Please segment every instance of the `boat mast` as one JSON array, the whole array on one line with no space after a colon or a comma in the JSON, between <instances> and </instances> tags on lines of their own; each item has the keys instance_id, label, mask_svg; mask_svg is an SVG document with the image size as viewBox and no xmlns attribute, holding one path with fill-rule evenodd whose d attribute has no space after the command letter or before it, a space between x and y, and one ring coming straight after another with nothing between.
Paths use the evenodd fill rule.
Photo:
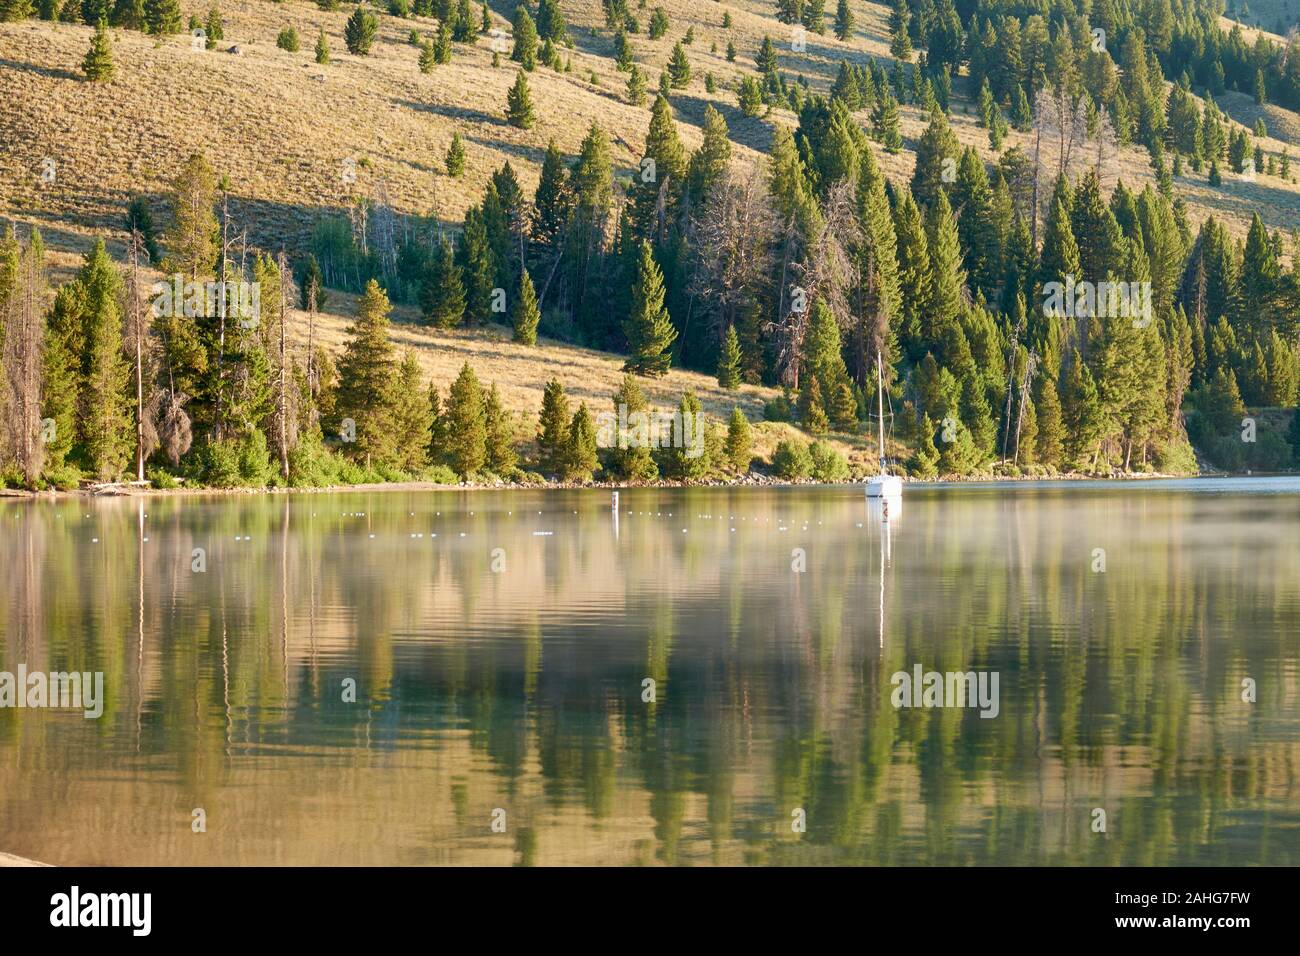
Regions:
<instances>
[{"instance_id":1,"label":"boat mast","mask_svg":"<svg viewBox=\"0 0 1300 956\"><path fill-rule=\"evenodd\" d=\"M878 351L877 362L878 394L878 410L879 442L878 446L880 467L880 474L884 475L886 471L883 420L883 378L881 370L881 356Z\"/></svg>"}]
</instances>

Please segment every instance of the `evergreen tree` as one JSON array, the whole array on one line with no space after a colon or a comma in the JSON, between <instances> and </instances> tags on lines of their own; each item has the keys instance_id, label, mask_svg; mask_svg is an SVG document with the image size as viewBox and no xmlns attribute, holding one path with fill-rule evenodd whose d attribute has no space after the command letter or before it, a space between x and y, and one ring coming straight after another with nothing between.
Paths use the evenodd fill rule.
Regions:
<instances>
[{"instance_id":1,"label":"evergreen tree","mask_svg":"<svg viewBox=\"0 0 1300 956\"><path fill-rule=\"evenodd\" d=\"M570 424L565 451L564 476L567 481L591 481L594 473L599 467L597 439L594 423L585 403L581 403Z\"/></svg>"},{"instance_id":2,"label":"evergreen tree","mask_svg":"<svg viewBox=\"0 0 1300 956\"><path fill-rule=\"evenodd\" d=\"M638 106L643 105L646 99L646 84L644 76L639 67L633 63L627 84L627 93L628 101L631 105Z\"/></svg>"},{"instance_id":3,"label":"evergreen tree","mask_svg":"<svg viewBox=\"0 0 1300 956\"><path fill-rule=\"evenodd\" d=\"M300 51L300 38L295 28L291 25L280 31L277 37L276 44L278 48L291 53Z\"/></svg>"},{"instance_id":4,"label":"evergreen tree","mask_svg":"<svg viewBox=\"0 0 1300 956\"><path fill-rule=\"evenodd\" d=\"M916 153L916 164L911 184L912 192L918 203L928 206L933 203L939 191L947 189L955 179L945 182L944 175L946 169L951 169L955 177L956 165L962 153L959 142L950 127L946 116L937 107L931 110L929 124L918 143Z\"/></svg>"},{"instance_id":5,"label":"evergreen tree","mask_svg":"<svg viewBox=\"0 0 1300 956\"><path fill-rule=\"evenodd\" d=\"M934 443L936 426L928 414L923 414L919 427L915 451L908 464L912 476L923 479L932 478L937 474L940 455Z\"/></svg>"},{"instance_id":6,"label":"evergreen tree","mask_svg":"<svg viewBox=\"0 0 1300 956\"><path fill-rule=\"evenodd\" d=\"M701 403L692 391L686 391L677 409L682 423L681 441L673 444L664 456L663 469L666 476L678 480L699 480L707 474L711 464L706 441L701 448L694 440L694 436L704 432L704 419Z\"/></svg>"},{"instance_id":7,"label":"evergreen tree","mask_svg":"<svg viewBox=\"0 0 1300 956\"><path fill-rule=\"evenodd\" d=\"M648 31L648 35L651 40L656 40L665 35L669 28L669 21L667 15L662 7L655 7L649 22Z\"/></svg>"},{"instance_id":8,"label":"evergreen tree","mask_svg":"<svg viewBox=\"0 0 1300 956\"><path fill-rule=\"evenodd\" d=\"M653 480L658 474L658 468L651 455L648 429L640 429L638 418L649 413L649 405L635 377L630 373L625 373L618 389L613 396L613 409L619 432L613 438L613 447L609 456L611 472L626 480ZM632 425L635 430L630 432L623 427L624 423Z\"/></svg>"},{"instance_id":9,"label":"evergreen tree","mask_svg":"<svg viewBox=\"0 0 1300 956\"><path fill-rule=\"evenodd\" d=\"M747 474L753 457L752 438L752 427L739 407L733 407L728 426L724 448L725 455L727 462L736 473Z\"/></svg>"},{"instance_id":10,"label":"evergreen tree","mask_svg":"<svg viewBox=\"0 0 1300 956\"><path fill-rule=\"evenodd\" d=\"M524 71L520 71L507 97L507 119L511 125L521 129L530 129L536 121L531 100L531 96Z\"/></svg>"},{"instance_id":11,"label":"evergreen tree","mask_svg":"<svg viewBox=\"0 0 1300 956\"><path fill-rule=\"evenodd\" d=\"M319 32L315 47L315 63L323 65L330 63L330 50L327 38L323 29Z\"/></svg>"},{"instance_id":12,"label":"evergreen tree","mask_svg":"<svg viewBox=\"0 0 1300 956\"><path fill-rule=\"evenodd\" d=\"M533 283L526 269L522 272L519 290L515 297L515 303L512 315L513 341L530 346L536 344L538 326L540 317Z\"/></svg>"},{"instance_id":13,"label":"evergreen tree","mask_svg":"<svg viewBox=\"0 0 1300 956\"><path fill-rule=\"evenodd\" d=\"M209 10L204 26L205 34L205 47L209 50L215 49L218 41L224 39L224 26L222 17L219 10L214 7Z\"/></svg>"},{"instance_id":14,"label":"evergreen tree","mask_svg":"<svg viewBox=\"0 0 1300 956\"><path fill-rule=\"evenodd\" d=\"M85 456L91 473L102 480L116 479L122 475L131 454L133 423L126 391L131 373L122 351L122 324L116 295L122 284L104 250L103 241L98 239L79 278L87 295L85 310L83 376L79 400L79 422Z\"/></svg>"},{"instance_id":15,"label":"evergreen tree","mask_svg":"<svg viewBox=\"0 0 1300 956\"><path fill-rule=\"evenodd\" d=\"M395 466L410 474L420 474L429 464L428 453L432 438L433 411L427 393L422 385L420 366L414 353L408 349L403 355L392 392L392 412L395 431Z\"/></svg>"},{"instance_id":16,"label":"evergreen tree","mask_svg":"<svg viewBox=\"0 0 1300 956\"><path fill-rule=\"evenodd\" d=\"M90 48L82 62L82 71L88 81L95 82L110 82L113 78L115 70L112 54L111 44L104 20L100 20L96 26Z\"/></svg>"},{"instance_id":17,"label":"evergreen tree","mask_svg":"<svg viewBox=\"0 0 1300 956\"><path fill-rule=\"evenodd\" d=\"M855 19L849 4L849 0L838 0L835 21L835 36L842 41L847 41L852 37L855 24Z\"/></svg>"},{"instance_id":18,"label":"evergreen tree","mask_svg":"<svg viewBox=\"0 0 1300 956\"><path fill-rule=\"evenodd\" d=\"M665 292L662 273L655 260L650 243L642 239L634 285L632 291L632 303L625 330L631 354L624 366L624 370L643 375L656 376L666 374L671 363L671 354L668 350L677 335L664 304Z\"/></svg>"},{"instance_id":19,"label":"evergreen tree","mask_svg":"<svg viewBox=\"0 0 1300 956\"><path fill-rule=\"evenodd\" d=\"M890 47L890 53L896 60L905 62L910 61L912 53L912 46L909 31L910 11L906 0L893 0L889 20L889 26L891 38Z\"/></svg>"},{"instance_id":20,"label":"evergreen tree","mask_svg":"<svg viewBox=\"0 0 1300 956\"><path fill-rule=\"evenodd\" d=\"M878 98L872 111L872 132L875 139L881 143L886 152L896 154L901 151L903 145L899 128L898 102L890 90L884 89Z\"/></svg>"},{"instance_id":21,"label":"evergreen tree","mask_svg":"<svg viewBox=\"0 0 1300 956\"><path fill-rule=\"evenodd\" d=\"M825 0L804 0L800 21L809 32L819 35L825 34L824 18L824 8Z\"/></svg>"},{"instance_id":22,"label":"evergreen tree","mask_svg":"<svg viewBox=\"0 0 1300 956\"><path fill-rule=\"evenodd\" d=\"M683 89L689 85L691 74L691 68L682 44L678 42L674 47L670 57L667 69L672 88Z\"/></svg>"},{"instance_id":23,"label":"evergreen tree","mask_svg":"<svg viewBox=\"0 0 1300 956\"><path fill-rule=\"evenodd\" d=\"M496 384L494 382L490 389L484 393L483 400L485 431L485 464L488 469L498 475L509 475L516 468L518 456L514 448L514 438L513 419L503 406Z\"/></svg>"},{"instance_id":24,"label":"evergreen tree","mask_svg":"<svg viewBox=\"0 0 1300 956\"><path fill-rule=\"evenodd\" d=\"M144 17L146 32L151 35L162 36L180 33L182 25L179 0L144 0Z\"/></svg>"},{"instance_id":25,"label":"evergreen tree","mask_svg":"<svg viewBox=\"0 0 1300 956\"><path fill-rule=\"evenodd\" d=\"M536 28L539 36L559 42L563 41L567 34L567 25L558 0L540 0Z\"/></svg>"},{"instance_id":26,"label":"evergreen tree","mask_svg":"<svg viewBox=\"0 0 1300 956\"><path fill-rule=\"evenodd\" d=\"M733 391L739 387L741 380L740 371L742 358L738 336L734 325L728 325L717 364L717 378L720 387Z\"/></svg>"},{"instance_id":27,"label":"evergreen tree","mask_svg":"<svg viewBox=\"0 0 1300 956\"><path fill-rule=\"evenodd\" d=\"M540 430L537 441L541 468L553 472L563 472L569 432L569 405L562 384L552 378L545 386L539 421Z\"/></svg>"},{"instance_id":28,"label":"evergreen tree","mask_svg":"<svg viewBox=\"0 0 1300 956\"><path fill-rule=\"evenodd\" d=\"M374 279L370 279L358 304L357 316L348 333L348 338L339 367L337 410L340 417L351 419L355 427L355 440L350 447L368 465L391 461L395 453L393 418L393 383L397 369L388 335L391 306L385 293Z\"/></svg>"},{"instance_id":29,"label":"evergreen tree","mask_svg":"<svg viewBox=\"0 0 1300 956\"><path fill-rule=\"evenodd\" d=\"M536 65L538 38L537 30L525 4L520 4L515 10L513 26L513 36L514 42L510 60L519 63L524 71L532 72Z\"/></svg>"},{"instance_id":30,"label":"evergreen tree","mask_svg":"<svg viewBox=\"0 0 1300 956\"><path fill-rule=\"evenodd\" d=\"M426 38L420 42L420 51L418 59L418 67L422 74L431 74L438 61L436 52L433 43Z\"/></svg>"},{"instance_id":31,"label":"evergreen tree","mask_svg":"<svg viewBox=\"0 0 1300 956\"><path fill-rule=\"evenodd\" d=\"M439 241L431 264L424 278L420 293L420 303L424 320L440 328L452 328L460 325L464 317L466 303L462 272L449 239L443 235Z\"/></svg>"},{"instance_id":32,"label":"evergreen tree","mask_svg":"<svg viewBox=\"0 0 1300 956\"><path fill-rule=\"evenodd\" d=\"M446 171L449 176L455 178L460 178L464 172L466 157L464 147L458 132L454 132L453 137L446 154L445 163Z\"/></svg>"},{"instance_id":33,"label":"evergreen tree","mask_svg":"<svg viewBox=\"0 0 1300 956\"><path fill-rule=\"evenodd\" d=\"M472 43L476 35L476 24L471 5L470 0L458 0L456 13L452 31L452 40L461 43Z\"/></svg>"},{"instance_id":34,"label":"evergreen tree","mask_svg":"<svg viewBox=\"0 0 1300 956\"><path fill-rule=\"evenodd\" d=\"M446 411L446 447L449 464L464 480L483 470L487 456L487 424L482 387L467 361L451 386Z\"/></svg>"},{"instance_id":35,"label":"evergreen tree","mask_svg":"<svg viewBox=\"0 0 1300 956\"><path fill-rule=\"evenodd\" d=\"M358 6L346 23L344 34L346 48L352 55L363 56L368 55L372 46L377 33L378 23L376 16L364 7Z\"/></svg>"},{"instance_id":36,"label":"evergreen tree","mask_svg":"<svg viewBox=\"0 0 1300 956\"><path fill-rule=\"evenodd\" d=\"M479 324L487 322L492 316L493 297L496 278L493 256L482 211L479 207L472 207L467 211L458 245L456 258L465 291L465 304L464 319L467 324Z\"/></svg>"},{"instance_id":37,"label":"evergreen tree","mask_svg":"<svg viewBox=\"0 0 1300 956\"><path fill-rule=\"evenodd\" d=\"M435 34L433 45L433 54L436 64L445 65L450 63L453 55L452 34L445 20L439 26Z\"/></svg>"}]
</instances>

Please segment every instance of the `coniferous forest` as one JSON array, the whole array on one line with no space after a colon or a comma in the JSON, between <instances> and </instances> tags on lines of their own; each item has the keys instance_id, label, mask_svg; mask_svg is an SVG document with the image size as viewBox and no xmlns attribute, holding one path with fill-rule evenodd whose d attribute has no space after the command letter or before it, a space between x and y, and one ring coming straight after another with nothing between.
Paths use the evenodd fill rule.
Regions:
<instances>
[{"instance_id":1,"label":"coniferous forest","mask_svg":"<svg viewBox=\"0 0 1300 956\"><path fill-rule=\"evenodd\" d=\"M165 192L125 196L65 281L54 281L41 229L11 207L0 246L0 473L6 486L39 489L118 480L219 487L318 486L388 481L707 480L758 474L833 481L875 472L877 403L885 405L890 467L914 477L1291 471L1300 461L1300 274L1293 226L1268 228L1258 212L1237 230L1201 198L1234 182L1292 184L1291 156L1263 117L1248 128L1217 105L1227 95L1283 112L1300 110L1300 39L1242 30L1215 0L898 0L889 7L841 0L833 13L819 0L766 0L743 9L780 27L749 50L702 39L661 5L603 0L601 21L577 29L565 0L490 6L459 0L349 4L341 37L287 27L264 42L316 69L366 61L399 30L413 77L435 77L476 49L511 83L481 136L540 137L552 105L534 89L542 75L575 76L579 53L609 57L622 82L577 77L604 97L645 111L645 141L631 144L594 109L575 152L548 136L531 157L495 166L461 218L395 211L392 201L358 193L343 212L321 208L305 235L260 236L220 148L187 142L157 161L167 170ZM133 78L116 59L125 34L234 53L220 8L184 10L176 0L0 0L4 48L24 42L13 23L84 32L85 55L65 71L108 101ZM393 333L397 321L439 330L480 330L524 350L545 342L605 351L622 362L620 386L597 406L547 380L539 407L515 408L467 361L452 380L433 380ZM763 386L762 415L710 415L699 455L600 433L602 414L649 409L644 387L674 368L706 374L724 391ZM464 181L480 136L455 131L432 176ZM875 43L822 72L801 70L803 53L832 39ZM348 302L342 348L319 336L334 299ZM713 2L702 15L728 31L740 9ZM953 126L972 116L988 146L961 142ZM723 81L709 66L744 55L740 77ZM704 413L699 397L686 389L675 411L684 418ZM922 117L918 135L903 137L901 111ZM747 124L744 151L730 127Z\"/></svg>"}]
</instances>

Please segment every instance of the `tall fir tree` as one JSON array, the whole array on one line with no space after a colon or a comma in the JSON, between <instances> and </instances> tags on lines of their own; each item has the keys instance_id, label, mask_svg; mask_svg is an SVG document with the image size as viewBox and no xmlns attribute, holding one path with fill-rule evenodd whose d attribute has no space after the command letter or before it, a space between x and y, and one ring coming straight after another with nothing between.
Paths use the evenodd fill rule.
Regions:
<instances>
[{"instance_id":1,"label":"tall fir tree","mask_svg":"<svg viewBox=\"0 0 1300 956\"><path fill-rule=\"evenodd\" d=\"M642 239L632 295L632 304L625 328L631 354L623 369L642 375L656 376L666 374L671 364L671 354L668 350L677 335L664 305L665 291L662 272L656 262L650 243Z\"/></svg>"},{"instance_id":2,"label":"tall fir tree","mask_svg":"<svg viewBox=\"0 0 1300 956\"><path fill-rule=\"evenodd\" d=\"M487 424L481 385L467 361L451 386L446 411L447 456L450 467L466 480L482 470L487 460Z\"/></svg>"}]
</instances>

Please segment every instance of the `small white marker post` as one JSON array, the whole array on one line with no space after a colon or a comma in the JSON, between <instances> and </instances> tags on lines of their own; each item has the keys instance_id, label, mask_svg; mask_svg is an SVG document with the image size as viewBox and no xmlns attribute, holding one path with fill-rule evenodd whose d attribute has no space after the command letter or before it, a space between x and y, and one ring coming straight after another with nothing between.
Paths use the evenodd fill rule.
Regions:
<instances>
[{"instance_id":1,"label":"small white marker post","mask_svg":"<svg viewBox=\"0 0 1300 956\"><path fill-rule=\"evenodd\" d=\"M612 493L611 507L611 511L613 519L613 528L616 539L619 537L619 492L615 489Z\"/></svg>"}]
</instances>

